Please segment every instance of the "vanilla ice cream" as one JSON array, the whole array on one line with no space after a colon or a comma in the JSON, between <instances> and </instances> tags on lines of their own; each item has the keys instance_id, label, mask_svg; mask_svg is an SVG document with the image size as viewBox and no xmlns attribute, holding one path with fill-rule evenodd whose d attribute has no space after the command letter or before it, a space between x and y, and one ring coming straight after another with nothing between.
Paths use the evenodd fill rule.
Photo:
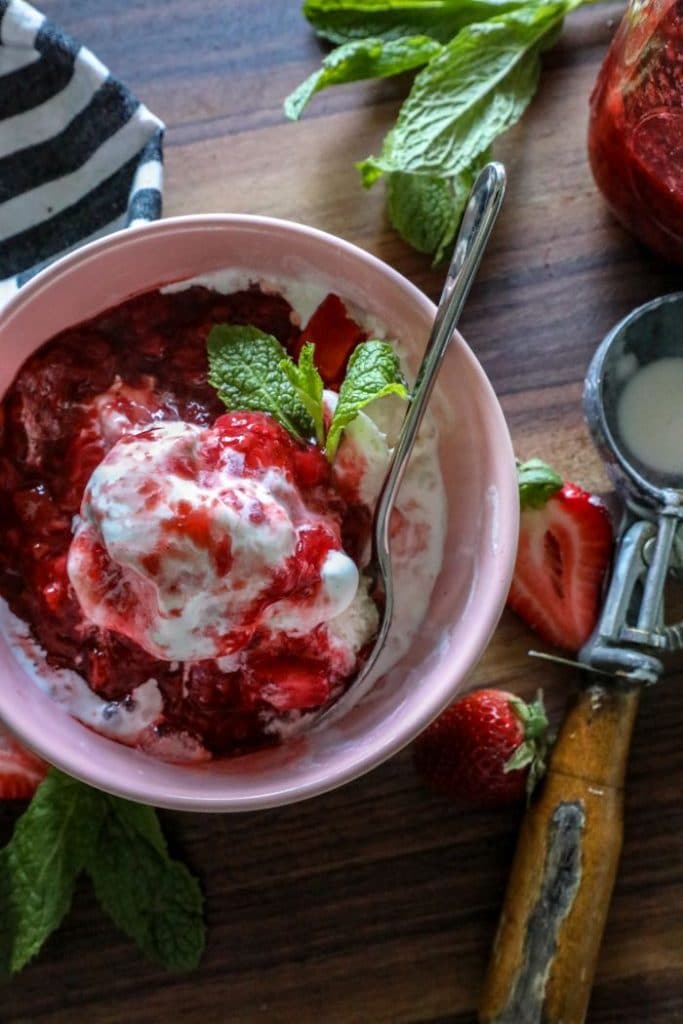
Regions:
<instances>
[{"instance_id":1,"label":"vanilla ice cream","mask_svg":"<svg viewBox=\"0 0 683 1024\"><path fill-rule=\"evenodd\" d=\"M351 604L358 587L358 569L341 548L337 522L307 507L277 446L291 444L284 430L271 421L261 442L264 465L250 467L243 451L232 442L244 417L224 416L211 429L181 422L166 422L120 439L94 471L84 493L80 518L68 556L67 571L84 613L96 625L125 635L157 658L172 661L192 661L222 657L246 647L258 627L301 634L340 614ZM273 438L271 453L263 452L269 436Z\"/></svg>"}]
</instances>

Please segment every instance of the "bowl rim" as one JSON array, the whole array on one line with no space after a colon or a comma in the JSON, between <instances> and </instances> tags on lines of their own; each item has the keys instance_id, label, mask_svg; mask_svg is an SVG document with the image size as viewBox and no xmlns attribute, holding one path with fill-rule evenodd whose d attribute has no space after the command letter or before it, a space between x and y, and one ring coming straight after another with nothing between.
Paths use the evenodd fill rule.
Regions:
<instances>
[{"instance_id":1,"label":"bowl rim","mask_svg":"<svg viewBox=\"0 0 683 1024\"><path fill-rule=\"evenodd\" d=\"M398 754L443 710L447 703L440 692L420 704L419 711L387 731L385 740L370 746L358 744L358 755L346 758L342 766L332 773L317 773L313 779L263 793L222 796L216 793L200 794L178 791L170 779L164 793L155 784L132 771L112 784L109 771L92 758L85 766L83 755L61 745L56 753L47 745L38 744L26 730L26 717L16 716L12 705L2 711L2 721L21 741L69 775L114 795L164 808L202 812L233 812L272 808L313 798L353 781ZM331 233L294 221L262 215L219 213L200 213L170 217L113 232L83 245L43 268L7 300L0 313L0 332L10 325L16 312L39 297L44 288L53 286L63 275L121 245L133 248L151 235L160 238L183 231L222 230L231 227L253 227L314 240L336 248L385 277L402 290L432 320L437 307L415 284L382 260L357 245ZM498 398L476 355L456 328L452 338L463 346L478 384L487 413L491 440L488 453L498 493L497 543L501 552L496 561L496 578L486 592L486 602L465 641L458 663L458 679L467 678L485 651L502 613L514 568L518 532L519 510L514 454L509 430ZM112 301L114 306L133 295L163 287L164 282L145 281L138 291Z\"/></svg>"}]
</instances>

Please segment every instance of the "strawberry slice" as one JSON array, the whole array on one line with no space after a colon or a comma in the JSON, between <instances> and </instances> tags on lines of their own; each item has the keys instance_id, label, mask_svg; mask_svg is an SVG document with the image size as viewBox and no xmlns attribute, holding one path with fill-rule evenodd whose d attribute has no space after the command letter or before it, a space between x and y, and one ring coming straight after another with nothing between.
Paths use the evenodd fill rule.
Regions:
<instances>
[{"instance_id":1,"label":"strawberry slice","mask_svg":"<svg viewBox=\"0 0 683 1024\"><path fill-rule=\"evenodd\" d=\"M307 343L313 343L315 347L315 362L326 386L339 390L342 382L349 357L357 345L366 339L367 335L357 323L349 316L343 303L337 295L330 293L320 304L311 316L295 346L294 358L298 359L301 348Z\"/></svg>"},{"instance_id":2,"label":"strawberry slice","mask_svg":"<svg viewBox=\"0 0 683 1024\"><path fill-rule=\"evenodd\" d=\"M47 773L48 765L38 757L22 747L4 727L0 724L0 799L27 799L31 797Z\"/></svg>"},{"instance_id":3,"label":"strawberry slice","mask_svg":"<svg viewBox=\"0 0 683 1024\"><path fill-rule=\"evenodd\" d=\"M528 704L506 690L482 689L468 694L447 708L416 740L413 749L415 770L430 789L462 806L475 807L498 807L513 804L529 796L545 769L548 724L540 692L533 703Z\"/></svg>"},{"instance_id":4,"label":"strawberry slice","mask_svg":"<svg viewBox=\"0 0 683 1024\"><path fill-rule=\"evenodd\" d=\"M293 657L269 657L265 656L254 661L253 674L259 698L280 712L309 709L321 706L330 698L330 687L325 670L318 665Z\"/></svg>"},{"instance_id":5,"label":"strawberry slice","mask_svg":"<svg viewBox=\"0 0 683 1024\"><path fill-rule=\"evenodd\" d=\"M549 643L572 652L578 651L587 640L596 624L600 609L603 584L610 564L613 546L613 531L607 508L600 499L572 483L563 481L552 469L537 459L518 465L521 512L519 546L512 584L508 597L508 605Z\"/></svg>"}]
</instances>

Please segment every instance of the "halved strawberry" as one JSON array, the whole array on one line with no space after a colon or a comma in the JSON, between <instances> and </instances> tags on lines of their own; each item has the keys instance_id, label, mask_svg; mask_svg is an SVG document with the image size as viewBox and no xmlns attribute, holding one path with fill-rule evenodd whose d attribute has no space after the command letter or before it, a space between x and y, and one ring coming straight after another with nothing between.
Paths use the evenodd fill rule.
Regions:
<instances>
[{"instance_id":1,"label":"halved strawberry","mask_svg":"<svg viewBox=\"0 0 683 1024\"><path fill-rule=\"evenodd\" d=\"M20 745L8 731L0 723L0 799L27 799L31 797L48 771L48 765L43 761Z\"/></svg>"},{"instance_id":2,"label":"halved strawberry","mask_svg":"<svg viewBox=\"0 0 683 1024\"><path fill-rule=\"evenodd\" d=\"M578 651L591 634L599 614L603 583L610 564L613 547L613 531L607 508L600 499L572 483L563 481L552 469L536 458L518 466L521 512L519 546L512 584L507 604L549 643L572 652Z\"/></svg>"}]
</instances>

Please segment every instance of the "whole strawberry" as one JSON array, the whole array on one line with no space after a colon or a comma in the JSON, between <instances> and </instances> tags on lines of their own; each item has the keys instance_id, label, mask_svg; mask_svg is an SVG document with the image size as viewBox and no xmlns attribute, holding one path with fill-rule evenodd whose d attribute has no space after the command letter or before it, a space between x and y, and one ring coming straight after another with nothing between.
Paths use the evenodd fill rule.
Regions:
<instances>
[{"instance_id":1,"label":"whole strawberry","mask_svg":"<svg viewBox=\"0 0 683 1024\"><path fill-rule=\"evenodd\" d=\"M493 807L516 803L529 795L545 769L548 725L541 694L530 705L504 690L482 689L468 694L450 706L416 740L413 751L416 770L425 783L433 790L464 806Z\"/></svg>"},{"instance_id":2,"label":"whole strawberry","mask_svg":"<svg viewBox=\"0 0 683 1024\"><path fill-rule=\"evenodd\" d=\"M613 547L613 531L608 511L600 499L574 484L564 481L548 466L536 458L517 465L521 513L518 553L507 604L550 644L576 653L588 639L598 619L604 580L610 564Z\"/></svg>"}]
</instances>

